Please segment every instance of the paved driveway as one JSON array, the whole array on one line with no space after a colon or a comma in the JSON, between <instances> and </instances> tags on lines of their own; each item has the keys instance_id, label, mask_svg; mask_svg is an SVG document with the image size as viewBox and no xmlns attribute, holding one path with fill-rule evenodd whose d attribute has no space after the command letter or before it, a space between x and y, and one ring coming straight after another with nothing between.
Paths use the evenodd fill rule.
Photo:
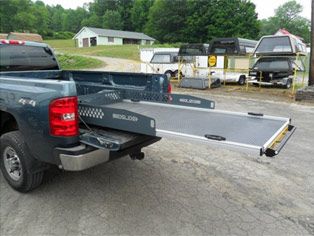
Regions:
<instances>
[{"instance_id":1,"label":"paved driveway","mask_svg":"<svg viewBox=\"0 0 314 236\"><path fill-rule=\"evenodd\" d=\"M56 172L47 177L45 183L38 189L28 194L20 194L9 188L1 174L0 179L0 235L85 235L121 234L144 235L261 235L314 235L314 107L291 104L215 96L205 96L216 101L216 108L221 109L246 112L261 112L265 114L291 117L298 129L280 155L273 159L263 157L259 158L245 154L165 139L145 149L146 157L143 161L132 161L127 157L81 172Z\"/></svg>"}]
</instances>

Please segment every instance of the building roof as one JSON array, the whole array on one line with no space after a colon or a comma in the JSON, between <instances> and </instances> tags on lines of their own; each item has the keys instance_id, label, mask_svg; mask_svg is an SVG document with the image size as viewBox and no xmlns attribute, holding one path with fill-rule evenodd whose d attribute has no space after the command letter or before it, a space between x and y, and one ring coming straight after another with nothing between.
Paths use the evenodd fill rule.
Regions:
<instances>
[{"instance_id":1,"label":"building roof","mask_svg":"<svg viewBox=\"0 0 314 236\"><path fill-rule=\"evenodd\" d=\"M8 39L21 40L26 41L39 42L39 43L43 42L42 36L38 34L26 33L22 33L10 32L9 36L8 34Z\"/></svg>"},{"instance_id":2,"label":"building roof","mask_svg":"<svg viewBox=\"0 0 314 236\"><path fill-rule=\"evenodd\" d=\"M101 36L114 37L124 38L133 39L151 40L154 41L155 39L149 36L144 34L145 33L126 31L117 30L105 29L88 27L84 27L72 38L74 39L79 35L81 31L85 28Z\"/></svg>"},{"instance_id":3,"label":"building roof","mask_svg":"<svg viewBox=\"0 0 314 236\"><path fill-rule=\"evenodd\" d=\"M7 39L8 35L9 34L4 33L0 33L0 39Z\"/></svg>"},{"instance_id":4,"label":"building roof","mask_svg":"<svg viewBox=\"0 0 314 236\"><path fill-rule=\"evenodd\" d=\"M280 29L274 34L277 35L291 35L301 40L304 40L302 37L295 35L284 29Z\"/></svg>"}]
</instances>

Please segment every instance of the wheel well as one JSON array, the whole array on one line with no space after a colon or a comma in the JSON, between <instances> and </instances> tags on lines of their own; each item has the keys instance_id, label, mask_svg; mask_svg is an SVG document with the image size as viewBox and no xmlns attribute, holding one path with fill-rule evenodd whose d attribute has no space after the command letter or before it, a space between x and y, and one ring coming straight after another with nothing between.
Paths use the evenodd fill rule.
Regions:
<instances>
[{"instance_id":1,"label":"wheel well","mask_svg":"<svg viewBox=\"0 0 314 236\"><path fill-rule=\"evenodd\" d=\"M2 135L9 132L19 130L18 124L15 118L10 114L6 112L2 111L0 111L1 122L0 125L0 135Z\"/></svg>"}]
</instances>

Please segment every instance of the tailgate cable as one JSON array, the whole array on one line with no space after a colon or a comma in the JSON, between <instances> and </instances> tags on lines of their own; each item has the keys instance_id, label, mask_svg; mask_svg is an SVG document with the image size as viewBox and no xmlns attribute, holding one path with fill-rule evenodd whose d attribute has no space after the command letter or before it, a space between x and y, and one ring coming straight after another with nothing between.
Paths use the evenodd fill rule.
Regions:
<instances>
[{"instance_id":1,"label":"tailgate cable","mask_svg":"<svg viewBox=\"0 0 314 236\"><path fill-rule=\"evenodd\" d=\"M97 138L97 133L96 135L95 131L93 131L81 117L79 114L78 116L80 120L87 128L90 132L90 133L94 134L96 139L101 143L103 142L101 140L98 136Z\"/></svg>"}]
</instances>

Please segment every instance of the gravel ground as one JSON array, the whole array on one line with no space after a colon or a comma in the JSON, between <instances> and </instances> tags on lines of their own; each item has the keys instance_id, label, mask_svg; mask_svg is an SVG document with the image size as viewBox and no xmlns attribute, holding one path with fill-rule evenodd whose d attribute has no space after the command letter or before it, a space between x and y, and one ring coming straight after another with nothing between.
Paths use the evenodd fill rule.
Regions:
<instances>
[{"instance_id":1,"label":"gravel ground","mask_svg":"<svg viewBox=\"0 0 314 236\"><path fill-rule=\"evenodd\" d=\"M280 154L276 158L258 157L240 153L165 139L145 149L146 158L142 161L133 161L127 157L81 172L67 172L51 171L46 176L44 184L38 189L28 194L21 194L11 189L0 174L0 235L122 235L247 235L314 235L314 107L294 104L228 96L215 95L203 92L197 95L216 101L216 109L246 112L255 112L292 118L292 123L298 128Z\"/></svg>"}]
</instances>

